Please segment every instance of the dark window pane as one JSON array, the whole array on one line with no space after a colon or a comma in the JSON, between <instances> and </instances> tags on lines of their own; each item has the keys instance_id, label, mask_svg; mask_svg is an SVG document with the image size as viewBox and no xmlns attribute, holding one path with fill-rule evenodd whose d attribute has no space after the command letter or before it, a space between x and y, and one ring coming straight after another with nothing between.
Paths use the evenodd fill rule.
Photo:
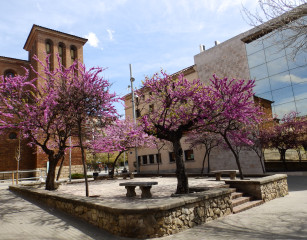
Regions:
<instances>
[{"instance_id":1,"label":"dark window pane","mask_svg":"<svg viewBox=\"0 0 307 240\"><path fill-rule=\"evenodd\" d=\"M143 162L143 164L147 164L147 155L143 155L145 156L142 156Z\"/></svg>"},{"instance_id":2,"label":"dark window pane","mask_svg":"<svg viewBox=\"0 0 307 240\"><path fill-rule=\"evenodd\" d=\"M254 91L257 96L262 93L270 91L270 83L268 78L264 78L266 79L256 81L255 84Z\"/></svg>"},{"instance_id":3,"label":"dark window pane","mask_svg":"<svg viewBox=\"0 0 307 240\"><path fill-rule=\"evenodd\" d=\"M268 77L267 67L266 64L261 64L263 65L260 65L256 67L250 69L250 75L251 79L255 79L258 80Z\"/></svg>"},{"instance_id":4,"label":"dark window pane","mask_svg":"<svg viewBox=\"0 0 307 240\"><path fill-rule=\"evenodd\" d=\"M258 97L272 101L273 101L272 94L271 92L265 92L267 93L260 94L256 94L257 97L258 95Z\"/></svg>"},{"instance_id":5,"label":"dark window pane","mask_svg":"<svg viewBox=\"0 0 307 240\"><path fill-rule=\"evenodd\" d=\"M283 72L288 70L288 66L287 64L286 57L282 57L280 58L267 63L268 72L270 76Z\"/></svg>"},{"instance_id":6,"label":"dark window pane","mask_svg":"<svg viewBox=\"0 0 307 240\"><path fill-rule=\"evenodd\" d=\"M11 132L10 134L9 132L9 139L17 139L17 134L15 132Z\"/></svg>"},{"instance_id":7,"label":"dark window pane","mask_svg":"<svg viewBox=\"0 0 307 240\"><path fill-rule=\"evenodd\" d=\"M280 89L273 91L272 92L273 99L274 103L273 103L275 106L281 104L289 102L294 101L293 93L291 85L290 87L288 87Z\"/></svg>"},{"instance_id":8,"label":"dark window pane","mask_svg":"<svg viewBox=\"0 0 307 240\"><path fill-rule=\"evenodd\" d=\"M286 87L291 86L291 82L289 73L288 71L281 74L278 74L270 77L270 79L271 89L274 90Z\"/></svg>"},{"instance_id":9,"label":"dark window pane","mask_svg":"<svg viewBox=\"0 0 307 240\"><path fill-rule=\"evenodd\" d=\"M157 154L156 155L156 159L157 163L160 162L158 163L162 163L161 154L161 153Z\"/></svg>"},{"instance_id":10,"label":"dark window pane","mask_svg":"<svg viewBox=\"0 0 307 240\"><path fill-rule=\"evenodd\" d=\"M268 62L281 57L284 56L285 56L285 51L283 47L279 47L275 45L272 46L265 49L265 51L266 61Z\"/></svg>"},{"instance_id":11,"label":"dark window pane","mask_svg":"<svg viewBox=\"0 0 307 240\"><path fill-rule=\"evenodd\" d=\"M258 51L262 49L263 49L263 47L262 40L256 39L258 40L254 40L253 42L246 44L246 47L247 55L249 55Z\"/></svg>"},{"instance_id":12,"label":"dark window pane","mask_svg":"<svg viewBox=\"0 0 307 240\"><path fill-rule=\"evenodd\" d=\"M295 100L299 100L307 98L307 82L304 83L293 85L293 93L294 91ZM305 106L306 107L307 109L307 106Z\"/></svg>"},{"instance_id":13,"label":"dark window pane","mask_svg":"<svg viewBox=\"0 0 307 240\"><path fill-rule=\"evenodd\" d=\"M149 156L149 163L152 164L154 163L154 155L152 154L150 155Z\"/></svg>"},{"instance_id":14,"label":"dark window pane","mask_svg":"<svg viewBox=\"0 0 307 240\"><path fill-rule=\"evenodd\" d=\"M9 71L8 70L5 74L6 79L7 78L11 78L15 76L15 74L13 72Z\"/></svg>"},{"instance_id":15,"label":"dark window pane","mask_svg":"<svg viewBox=\"0 0 307 240\"><path fill-rule=\"evenodd\" d=\"M194 160L194 155L193 150L185 150L184 152L185 156L185 160L187 161L191 161Z\"/></svg>"},{"instance_id":16,"label":"dark window pane","mask_svg":"<svg viewBox=\"0 0 307 240\"><path fill-rule=\"evenodd\" d=\"M260 51L259 51L250 55L249 57L248 55L248 60L249 68L253 68L254 67L262 64L265 63L265 58L264 51L262 50Z\"/></svg>"},{"instance_id":17,"label":"dark window pane","mask_svg":"<svg viewBox=\"0 0 307 240\"><path fill-rule=\"evenodd\" d=\"M301 67L291 70L290 69L290 73L292 84L295 84L303 82L307 82L307 66L303 66L305 67Z\"/></svg>"},{"instance_id":18,"label":"dark window pane","mask_svg":"<svg viewBox=\"0 0 307 240\"><path fill-rule=\"evenodd\" d=\"M278 118L282 118L284 115L293 111L296 111L295 103L293 102L288 102L290 103L283 104L276 106L274 106L274 114L276 114Z\"/></svg>"}]
</instances>

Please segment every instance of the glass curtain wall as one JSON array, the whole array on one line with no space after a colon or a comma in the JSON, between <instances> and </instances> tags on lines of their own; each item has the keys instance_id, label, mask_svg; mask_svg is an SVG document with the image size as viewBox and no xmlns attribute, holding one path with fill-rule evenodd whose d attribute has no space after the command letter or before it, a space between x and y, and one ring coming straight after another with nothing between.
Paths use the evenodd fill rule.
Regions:
<instances>
[{"instance_id":1,"label":"glass curtain wall","mask_svg":"<svg viewBox=\"0 0 307 240\"><path fill-rule=\"evenodd\" d=\"M256 80L256 85L254 89L256 96L273 101L272 107L273 109L273 114L280 118L286 113L293 111L297 111L301 115L307 115L307 52L300 52L294 56L293 49L296 45L295 41L291 46L284 47L283 38L290 37L293 33L289 30L284 30L286 31L270 34L270 37L266 36L253 41L253 42L246 44L247 55L251 78ZM303 17L307 20L307 17Z\"/></svg>"}]
</instances>

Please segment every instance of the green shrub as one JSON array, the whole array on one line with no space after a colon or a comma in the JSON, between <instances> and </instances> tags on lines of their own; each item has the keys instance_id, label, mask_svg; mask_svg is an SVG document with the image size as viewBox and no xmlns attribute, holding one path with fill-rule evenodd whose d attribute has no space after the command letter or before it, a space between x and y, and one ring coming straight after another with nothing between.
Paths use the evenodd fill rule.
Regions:
<instances>
[{"instance_id":1,"label":"green shrub","mask_svg":"<svg viewBox=\"0 0 307 240\"><path fill-rule=\"evenodd\" d=\"M78 173L73 173L75 174L71 174L71 178L74 179L83 179L84 178L84 174ZM92 178L92 176L91 175L87 175L88 178Z\"/></svg>"}]
</instances>

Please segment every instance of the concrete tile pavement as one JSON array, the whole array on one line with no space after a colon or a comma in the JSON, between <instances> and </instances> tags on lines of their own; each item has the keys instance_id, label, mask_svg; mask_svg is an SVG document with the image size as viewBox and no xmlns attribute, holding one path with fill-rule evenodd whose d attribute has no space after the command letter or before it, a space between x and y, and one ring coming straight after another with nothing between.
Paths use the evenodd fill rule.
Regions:
<instances>
[{"instance_id":1,"label":"concrete tile pavement","mask_svg":"<svg viewBox=\"0 0 307 240\"><path fill-rule=\"evenodd\" d=\"M277 239L289 240L296 239L307 239L307 176L288 176L288 183L290 194L285 197L276 199L259 206L240 213L229 216L198 226L175 235L162 238L159 240L190 240L194 239L203 240L218 240L223 239L227 240L242 239L252 240Z\"/></svg>"},{"instance_id":2,"label":"concrete tile pavement","mask_svg":"<svg viewBox=\"0 0 307 240\"><path fill-rule=\"evenodd\" d=\"M276 199L265 204L235 215L228 216L221 219L204 224L179 233L175 235L159 238L159 240L192 240L197 239L201 240L232 239L307 239L307 176L289 176L288 181L290 194L283 198ZM0 187L0 239L8 240L13 239L21 239L26 240L31 239L52 239L61 240L72 239L76 240L99 239L111 240L116 239L127 239L112 235L91 225L60 212L49 209L37 203L34 204L8 191L6 187Z\"/></svg>"},{"instance_id":3,"label":"concrete tile pavement","mask_svg":"<svg viewBox=\"0 0 307 240\"><path fill-rule=\"evenodd\" d=\"M0 185L0 239L3 240L66 240L101 240L127 239L114 236L102 230L83 221L74 218L64 213L47 208L36 202L32 202L24 199L17 195L9 191L5 185Z\"/></svg>"}]
</instances>

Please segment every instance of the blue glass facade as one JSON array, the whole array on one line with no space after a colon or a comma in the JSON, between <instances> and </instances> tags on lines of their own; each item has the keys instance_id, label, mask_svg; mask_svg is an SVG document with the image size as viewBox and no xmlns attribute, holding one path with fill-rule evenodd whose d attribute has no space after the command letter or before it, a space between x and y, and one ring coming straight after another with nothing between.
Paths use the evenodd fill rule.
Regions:
<instances>
[{"instance_id":1,"label":"blue glass facade","mask_svg":"<svg viewBox=\"0 0 307 240\"><path fill-rule=\"evenodd\" d=\"M272 107L273 113L277 115L279 118L291 111L296 111L300 113L300 115L307 115L307 52L300 52L294 58L293 53L293 49L291 46L285 47L282 42L275 38L283 38L287 37L291 34L290 30L286 30L281 33L273 34L271 38L265 37L260 38L250 43L246 44L246 48L251 79L255 79L256 83L255 90L256 96L273 101Z\"/></svg>"}]
</instances>

